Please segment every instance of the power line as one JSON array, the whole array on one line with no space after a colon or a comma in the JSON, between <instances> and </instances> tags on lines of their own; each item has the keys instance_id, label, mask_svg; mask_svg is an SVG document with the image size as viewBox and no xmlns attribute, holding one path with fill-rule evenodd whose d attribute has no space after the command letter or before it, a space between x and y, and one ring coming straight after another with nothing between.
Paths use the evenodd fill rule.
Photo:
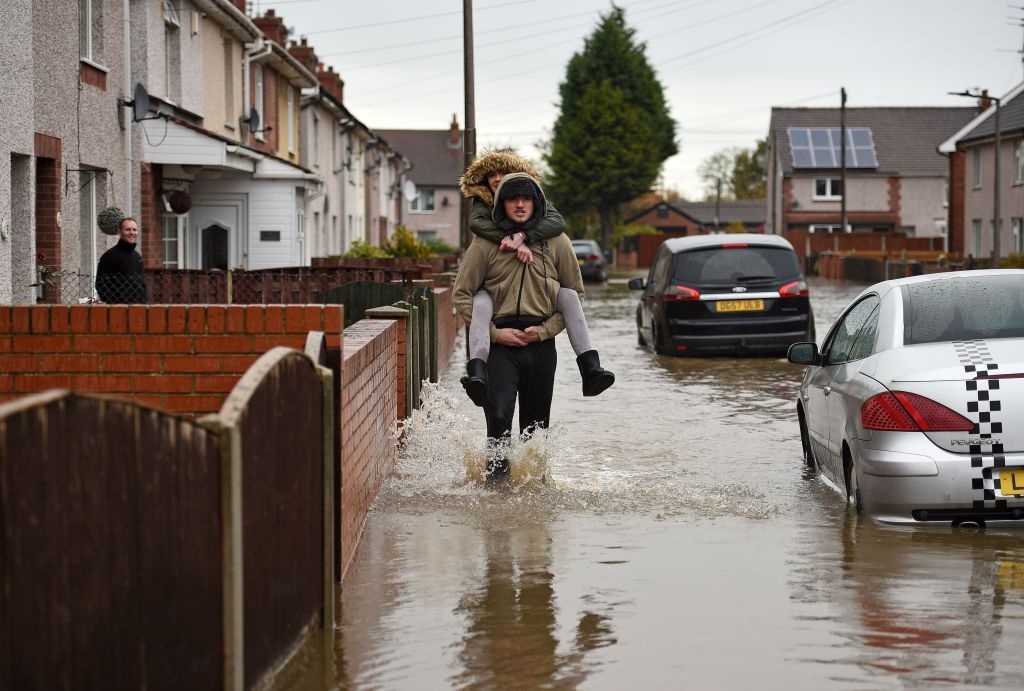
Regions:
<instances>
[{"instance_id":1,"label":"power line","mask_svg":"<svg viewBox=\"0 0 1024 691\"><path fill-rule=\"evenodd\" d=\"M389 20L367 24L305 32L307 36L319 34L349 31L424 20L454 15L462 16L462 10L450 11L452 12L434 13L420 16ZM512 0L506 2L475 8L476 12L494 9L501 9L521 4L538 2L541 0ZM283 3L289 0L278 0Z\"/></svg>"}]
</instances>

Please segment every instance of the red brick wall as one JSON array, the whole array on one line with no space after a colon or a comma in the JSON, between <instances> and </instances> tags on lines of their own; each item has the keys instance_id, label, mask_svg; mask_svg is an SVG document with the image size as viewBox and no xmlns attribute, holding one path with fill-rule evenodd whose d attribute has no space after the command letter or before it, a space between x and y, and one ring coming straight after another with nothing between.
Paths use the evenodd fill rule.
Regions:
<instances>
[{"instance_id":1,"label":"red brick wall","mask_svg":"<svg viewBox=\"0 0 1024 691\"><path fill-rule=\"evenodd\" d=\"M343 309L341 305L161 306L54 305L12 306L0 305L0 401L51 388L67 388L75 391L112 394L160 408L168 412L195 415L218 411L225 397L248 367L263 353L278 344L303 350L308 331L324 331L330 348L341 348Z\"/></svg>"},{"instance_id":2,"label":"red brick wall","mask_svg":"<svg viewBox=\"0 0 1024 691\"><path fill-rule=\"evenodd\" d=\"M454 350L456 337L463 323L460 316L453 314L453 288L434 288L437 304L437 317L436 332L438 341L437 346L437 366L439 373L446 367Z\"/></svg>"},{"instance_id":3,"label":"red brick wall","mask_svg":"<svg viewBox=\"0 0 1024 691\"><path fill-rule=\"evenodd\" d=\"M57 224L57 216L61 210L61 139L37 133L35 137L36 173L36 194L35 203L36 233L35 238L37 252L42 252L46 258L39 263L54 271L61 269L61 231Z\"/></svg>"},{"instance_id":4,"label":"red brick wall","mask_svg":"<svg viewBox=\"0 0 1024 691\"><path fill-rule=\"evenodd\" d=\"M141 251L145 268L163 268L162 216L163 209L162 202L159 198L162 187L162 172L163 166L158 164L141 163L140 186L141 192L139 224L141 239Z\"/></svg>"},{"instance_id":5,"label":"red brick wall","mask_svg":"<svg viewBox=\"0 0 1024 691\"><path fill-rule=\"evenodd\" d=\"M397 322L388 320L362 320L345 329L342 368L340 433L342 449L340 488L340 527L341 547L339 558L342 576L352 558L371 503L375 498L384 479L393 467L396 455L395 433L397 421L396 366L399 330Z\"/></svg>"}]
</instances>

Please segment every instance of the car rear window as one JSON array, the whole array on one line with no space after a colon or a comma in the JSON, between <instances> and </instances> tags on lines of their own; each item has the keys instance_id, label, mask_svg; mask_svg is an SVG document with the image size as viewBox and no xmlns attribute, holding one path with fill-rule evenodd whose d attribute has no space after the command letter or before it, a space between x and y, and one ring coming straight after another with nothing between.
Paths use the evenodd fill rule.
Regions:
<instances>
[{"instance_id":1,"label":"car rear window","mask_svg":"<svg viewBox=\"0 0 1024 691\"><path fill-rule=\"evenodd\" d=\"M593 246L588 244L574 244L573 245L577 258L585 258L597 253Z\"/></svg>"},{"instance_id":2,"label":"car rear window","mask_svg":"<svg viewBox=\"0 0 1024 691\"><path fill-rule=\"evenodd\" d=\"M911 344L992 338L1024 337L1024 281L1020 274L958 277L902 286L905 308L904 343Z\"/></svg>"},{"instance_id":3,"label":"car rear window","mask_svg":"<svg viewBox=\"0 0 1024 691\"><path fill-rule=\"evenodd\" d=\"M794 252L788 248L755 246L740 247L712 247L678 253L675 259L673 281L682 283L705 284L722 284L765 283L800 276L799 264Z\"/></svg>"}]
</instances>

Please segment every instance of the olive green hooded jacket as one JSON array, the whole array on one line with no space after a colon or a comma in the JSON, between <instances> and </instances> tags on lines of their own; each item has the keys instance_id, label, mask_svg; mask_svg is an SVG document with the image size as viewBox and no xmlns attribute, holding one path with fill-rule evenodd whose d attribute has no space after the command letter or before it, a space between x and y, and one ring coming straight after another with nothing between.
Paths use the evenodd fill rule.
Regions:
<instances>
[{"instance_id":1,"label":"olive green hooded jacket","mask_svg":"<svg viewBox=\"0 0 1024 691\"><path fill-rule=\"evenodd\" d=\"M488 292L494 303L494 318L490 326L491 342L497 341L498 328L492 323L507 320L539 320L539 330L542 341L552 338L565 328L564 320L556 305L558 291L562 286L576 290L582 301L584 288L578 262L570 240L563 232L548 240L527 240L534 254L533 264L520 263L515 252L501 251L497 243L481 237L474 240L464 254L455 283L453 300L457 311L468 324L472 320L473 297L481 288ZM504 177L498 189L499 199L503 186L510 180L530 177L522 172ZM496 209L492 218L495 222L504 220L503 210ZM537 192L544 201L543 191L538 183Z\"/></svg>"},{"instance_id":2,"label":"olive green hooded jacket","mask_svg":"<svg viewBox=\"0 0 1024 691\"><path fill-rule=\"evenodd\" d=\"M534 167L525 159L511 151L505 150L497 150L486 153L475 160L467 169L459 181L460 188L465 198L472 200L470 212L470 229L477 236L499 243L508 233L497 226L492 219L493 196L486 179L491 173L499 172L505 175L513 173L525 173L540 182L540 176ZM528 242L539 240L550 239L566 231L565 219L549 202L545 212L532 228L525 229Z\"/></svg>"}]
</instances>

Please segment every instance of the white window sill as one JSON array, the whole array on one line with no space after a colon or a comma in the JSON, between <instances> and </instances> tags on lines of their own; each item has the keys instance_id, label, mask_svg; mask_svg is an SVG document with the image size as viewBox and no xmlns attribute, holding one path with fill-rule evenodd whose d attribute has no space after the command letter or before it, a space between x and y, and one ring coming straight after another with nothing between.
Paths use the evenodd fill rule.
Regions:
<instances>
[{"instance_id":1,"label":"white window sill","mask_svg":"<svg viewBox=\"0 0 1024 691\"><path fill-rule=\"evenodd\" d=\"M80 62L85 64L93 68L105 73L109 73L109 68L99 64L86 57L80 57Z\"/></svg>"},{"instance_id":2,"label":"white window sill","mask_svg":"<svg viewBox=\"0 0 1024 691\"><path fill-rule=\"evenodd\" d=\"M811 201L842 201L843 198L840 196L813 196Z\"/></svg>"}]
</instances>

